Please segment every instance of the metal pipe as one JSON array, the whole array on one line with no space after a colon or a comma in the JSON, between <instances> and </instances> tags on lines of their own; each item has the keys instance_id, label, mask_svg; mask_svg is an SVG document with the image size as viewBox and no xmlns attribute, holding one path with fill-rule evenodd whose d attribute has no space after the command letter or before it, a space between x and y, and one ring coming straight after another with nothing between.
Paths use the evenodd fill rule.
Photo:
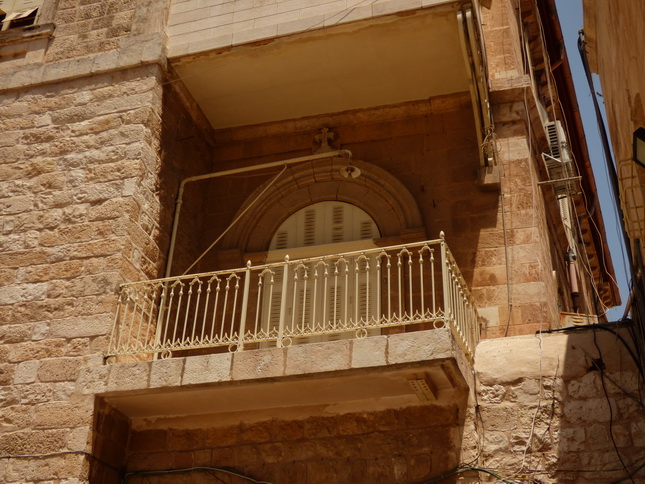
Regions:
<instances>
[{"instance_id":1,"label":"metal pipe","mask_svg":"<svg viewBox=\"0 0 645 484\"><path fill-rule=\"evenodd\" d=\"M566 258L568 265L570 280L571 295L572 301L573 312L578 313L580 309L580 299L579 292L578 279L576 265L576 257L573 252L569 252Z\"/></svg>"},{"instance_id":2,"label":"metal pipe","mask_svg":"<svg viewBox=\"0 0 645 484\"><path fill-rule=\"evenodd\" d=\"M470 7L457 12L457 22L462 50L468 78L476 130L479 145L480 165L484 167L496 164L495 151L494 145L490 152L490 158L488 153L487 140L494 132L494 128L491 115L488 92L486 68L480 50L483 50L483 44L478 41L473 18L473 11Z\"/></svg>"},{"instance_id":3,"label":"metal pipe","mask_svg":"<svg viewBox=\"0 0 645 484\"><path fill-rule=\"evenodd\" d=\"M470 95L473 111L477 140L479 147L480 166L486 166L486 162L483 151L483 128L482 124L483 115L481 111L481 106L478 101L478 90L476 86L477 81L475 78L472 56L467 39L464 15L461 11L457 11L457 22L459 33L460 42L464 59L469 85Z\"/></svg>"},{"instance_id":4,"label":"metal pipe","mask_svg":"<svg viewBox=\"0 0 645 484\"><path fill-rule=\"evenodd\" d=\"M168 260L164 277L170 277L172 266L178 226L185 187L187 183L253 171L304 162L337 157L352 159L352 153L348 150L337 150L331 152L315 154L311 155L255 165L232 169L201 175L189 177L182 180L179 187L173 221L170 244L168 252Z\"/></svg>"},{"instance_id":5,"label":"metal pipe","mask_svg":"<svg viewBox=\"0 0 645 484\"><path fill-rule=\"evenodd\" d=\"M591 94L597 123L599 128L606 165L615 202L615 208L618 214L617 218L620 226L624 245L627 255L631 272L632 280L635 280L636 275L632 251L632 245L625 226L625 218L622 207L618 200L620 200L620 194L619 183L607 133L598 102L586 51L585 47L586 45L584 32L580 29L578 40L578 48Z\"/></svg>"}]
</instances>

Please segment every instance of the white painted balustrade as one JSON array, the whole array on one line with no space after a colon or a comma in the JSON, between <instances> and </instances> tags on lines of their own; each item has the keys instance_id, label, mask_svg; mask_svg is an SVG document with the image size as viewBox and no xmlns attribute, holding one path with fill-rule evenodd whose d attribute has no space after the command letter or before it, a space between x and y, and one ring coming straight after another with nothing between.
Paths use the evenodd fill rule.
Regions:
<instances>
[{"instance_id":1,"label":"white painted balustrade","mask_svg":"<svg viewBox=\"0 0 645 484\"><path fill-rule=\"evenodd\" d=\"M435 240L298 260L287 259L283 262L228 270L125 284L121 286L117 312L106 356L133 355L164 357L221 347L230 351L375 335L395 331L392 327L415 325L419 329L429 329L448 325L467 357L472 358L479 334L477 313L467 286L443 238Z\"/></svg>"}]
</instances>

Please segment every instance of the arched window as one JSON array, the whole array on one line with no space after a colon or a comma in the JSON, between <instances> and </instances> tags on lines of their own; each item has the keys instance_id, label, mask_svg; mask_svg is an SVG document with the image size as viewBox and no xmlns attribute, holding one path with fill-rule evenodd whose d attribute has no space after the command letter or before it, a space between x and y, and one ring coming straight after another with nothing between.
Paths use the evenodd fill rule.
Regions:
<instances>
[{"instance_id":1,"label":"arched window","mask_svg":"<svg viewBox=\"0 0 645 484\"><path fill-rule=\"evenodd\" d=\"M365 211L349 203L334 201L325 201L315 203L297 211L286 219L276 231L271 241L269 251L317 246L324 246L362 240L371 240L380 236L375 222ZM318 252L312 255L322 255L319 248Z\"/></svg>"},{"instance_id":2,"label":"arched window","mask_svg":"<svg viewBox=\"0 0 645 484\"><path fill-rule=\"evenodd\" d=\"M364 256L343 258L341 262L309 262L293 266L287 285L287 294L282 294L283 276L279 270L272 275L273 290L282 296L267 298L264 304L264 330L271 331L278 327L279 323L282 298L286 296L286 324L296 327L310 328L311 332L326 331L332 333L337 325L359 320L367 321L378 316L379 309L376 279L375 262ZM312 204L295 212L284 221L275 232L271 241L267 260L273 262L282 261L287 254L292 260L340 253L375 247L373 240L380 236L376 223L364 210L349 203L334 201L325 201ZM292 343L328 341L354 336L353 332L295 338ZM367 335L379 334L379 329L369 329ZM304 279L310 283L303 284Z\"/></svg>"}]
</instances>

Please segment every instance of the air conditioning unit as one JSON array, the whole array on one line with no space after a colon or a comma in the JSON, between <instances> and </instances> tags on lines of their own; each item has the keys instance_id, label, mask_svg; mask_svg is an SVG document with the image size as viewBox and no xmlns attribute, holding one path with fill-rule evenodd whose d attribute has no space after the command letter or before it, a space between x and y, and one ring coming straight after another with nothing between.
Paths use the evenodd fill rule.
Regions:
<instances>
[{"instance_id":1,"label":"air conditioning unit","mask_svg":"<svg viewBox=\"0 0 645 484\"><path fill-rule=\"evenodd\" d=\"M549 176L549 181L545 182L553 186L554 191L557 198L561 198L579 193L578 184L579 177L575 176L572 164L572 157L569 148L564 130L560 121L545 123L545 130L548 137L550 152L541 154Z\"/></svg>"},{"instance_id":2,"label":"air conditioning unit","mask_svg":"<svg viewBox=\"0 0 645 484\"><path fill-rule=\"evenodd\" d=\"M571 160L565 132L560 121L556 121L552 122L545 123L545 129L549 140L550 150L550 155L564 162L571 162Z\"/></svg>"}]
</instances>

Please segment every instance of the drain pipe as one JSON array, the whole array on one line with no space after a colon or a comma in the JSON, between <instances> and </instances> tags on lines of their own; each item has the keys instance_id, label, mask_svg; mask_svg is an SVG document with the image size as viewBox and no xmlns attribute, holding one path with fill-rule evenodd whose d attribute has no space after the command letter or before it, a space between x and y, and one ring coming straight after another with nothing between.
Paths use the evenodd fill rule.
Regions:
<instances>
[{"instance_id":1,"label":"drain pipe","mask_svg":"<svg viewBox=\"0 0 645 484\"><path fill-rule=\"evenodd\" d=\"M580 299L578 282L578 278L576 266L576 256L573 251L569 251L565 258L568 265L570 280L570 285L572 302L573 312L575 313L579 313L580 307Z\"/></svg>"},{"instance_id":2,"label":"drain pipe","mask_svg":"<svg viewBox=\"0 0 645 484\"><path fill-rule=\"evenodd\" d=\"M177 233L185 187L188 183L198 181L259 170L281 166L285 166L310 161L332 158L347 158L350 162L352 158L352 152L348 150L337 150L289 159L238 168L196 176L184 178L181 182L178 191L176 202L172 228L170 244L168 252L168 259L165 272L165 278L170 277L172 266Z\"/></svg>"}]
</instances>

